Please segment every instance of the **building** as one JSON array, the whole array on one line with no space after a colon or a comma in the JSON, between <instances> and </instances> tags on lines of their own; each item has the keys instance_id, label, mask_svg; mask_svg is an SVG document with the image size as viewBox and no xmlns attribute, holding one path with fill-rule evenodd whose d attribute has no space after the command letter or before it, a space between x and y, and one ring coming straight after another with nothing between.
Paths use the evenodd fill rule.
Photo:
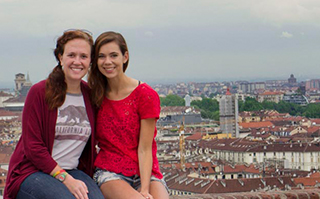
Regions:
<instances>
[{"instance_id":1,"label":"building","mask_svg":"<svg viewBox=\"0 0 320 199\"><path fill-rule=\"evenodd\" d=\"M320 146L319 142L297 143L282 143L262 142L258 142L246 140L240 139L232 139L210 140L201 140L198 146L204 150L208 149L212 151L214 155L213 159L218 159L231 162L234 164L242 164L246 163L249 164L254 163L252 164L268 165L277 168L293 169L297 169L305 171L309 171L313 169L320 169Z\"/></svg>"},{"instance_id":2,"label":"building","mask_svg":"<svg viewBox=\"0 0 320 199\"><path fill-rule=\"evenodd\" d=\"M292 73L288 79L288 83L291 85L293 85L297 83L297 81L293 74Z\"/></svg>"},{"instance_id":3,"label":"building","mask_svg":"<svg viewBox=\"0 0 320 199\"><path fill-rule=\"evenodd\" d=\"M254 93L254 91L259 90L264 90L266 89L266 85L265 82L253 82L251 83L247 82L243 82L239 84L239 90L241 90L243 94L244 93Z\"/></svg>"},{"instance_id":4,"label":"building","mask_svg":"<svg viewBox=\"0 0 320 199\"><path fill-rule=\"evenodd\" d=\"M281 92L274 92L266 91L266 92L259 94L258 97L257 101L261 103L261 102L266 101L268 101L278 103L283 99L284 94Z\"/></svg>"},{"instance_id":5,"label":"building","mask_svg":"<svg viewBox=\"0 0 320 199\"><path fill-rule=\"evenodd\" d=\"M161 126L175 126L179 125L183 122L186 124L199 124L203 121L200 113L184 113L182 114L168 115L164 118L160 118L157 122L158 125Z\"/></svg>"},{"instance_id":6,"label":"building","mask_svg":"<svg viewBox=\"0 0 320 199\"><path fill-rule=\"evenodd\" d=\"M21 73L19 73L15 75L15 81L14 79L15 83L15 90L17 94L18 94L24 85L25 81L26 83L25 75Z\"/></svg>"},{"instance_id":7,"label":"building","mask_svg":"<svg viewBox=\"0 0 320 199\"><path fill-rule=\"evenodd\" d=\"M194 113L199 114L201 113L200 110L190 106L191 107L183 106L164 106L166 107L161 107L160 118L164 118L169 115L178 115Z\"/></svg>"},{"instance_id":8,"label":"building","mask_svg":"<svg viewBox=\"0 0 320 199\"><path fill-rule=\"evenodd\" d=\"M14 111L22 111L23 109L26 98L25 96L19 95L19 96L12 98L9 99L3 102L3 107L4 105L5 110Z\"/></svg>"},{"instance_id":9,"label":"building","mask_svg":"<svg viewBox=\"0 0 320 199\"><path fill-rule=\"evenodd\" d=\"M190 107L191 103L191 99L190 95L187 94L184 99L185 101L185 105L186 107Z\"/></svg>"},{"instance_id":10,"label":"building","mask_svg":"<svg viewBox=\"0 0 320 199\"><path fill-rule=\"evenodd\" d=\"M22 111L23 109L25 100L28 93L32 85L31 80L30 82L29 74L27 75L27 79L25 79L25 75L21 73L17 73L15 77L15 90L16 96L14 97L12 97L2 102L4 109L11 111Z\"/></svg>"},{"instance_id":11,"label":"building","mask_svg":"<svg viewBox=\"0 0 320 199\"><path fill-rule=\"evenodd\" d=\"M220 126L222 133L226 133L227 134L231 133L233 137L239 137L238 115L238 100L236 96L231 94L228 89L226 93L220 100L219 106L220 114Z\"/></svg>"},{"instance_id":12,"label":"building","mask_svg":"<svg viewBox=\"0 0 320 199\"><path fill-rule=\"evenodd\" d=\"M307 80L306 83L306 90L320 90L320 79L310 79L312 80Z\"/></svg>"},{"instance_id":13,"label":"building","mask_svg":"<svg viewBox=\"0 0 320 199\"><path fill-rule=\"evenodd\" d=\"M25 79L25 75L21 73L17 73L19 74L16 74L15 83L16 87L15 88L16 95L19 96L19 95L26 96L28 92L32 85L31 80L30 82L29 74L27 74L27 79Z\"/></svg>"},{"instance_id":14,"label":"building","mask_svg":"<svg viewBox=\"0 0 320 199\"><path fill-rule=\"evenodd\" d=\"M1 91L0 92L0 109L4 108L3 102L13 97L11 94Z\"/></svg>"},{"instance_id":15,"label":"building","mask_svg":"<svg viewBox=\"0 0 320 199\"><path fill-rule=\"evenodd\" d=\"M310 102L308 100L304 95L300 94L285 94L283 97L283 101L290 103L292 103L300 105L306 105Z\"/></svg>"},{"instance_id":16,"label":"building","mask_svg":"<svg viewBox=\"0 0 320 199\"><path fill-rule=\"evenodd\" d=\"M269 89L278 89L282 87L289 82L287 81L289 80L267 80L266 83L266 88Z\"/></svg>"}]
</instances>

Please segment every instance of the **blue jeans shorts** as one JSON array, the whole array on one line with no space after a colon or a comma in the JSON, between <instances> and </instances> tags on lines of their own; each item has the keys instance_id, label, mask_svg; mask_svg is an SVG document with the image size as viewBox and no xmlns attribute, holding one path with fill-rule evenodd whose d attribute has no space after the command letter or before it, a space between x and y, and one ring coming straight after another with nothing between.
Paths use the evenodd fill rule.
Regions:
<instances>
[{"instance_id":1,"label":"blue jeans shorts","mask_svg":"<svg viewBox=\"0 0 320 199\"><path fill-rule=\"evenodd\" d=\"M138 190L140 188L141 184L140 178L138 175L130 176L130 177L122 175L121 173L119 174L105 170L98 168L97 168L95 172L93 177L94 181L98 184L99 188L103 183L113 180L123 180L130 184L135 190ZM151 176L151 181L157 181L163 184L166 189L168 192L169 194L169 190L167 186L165 181L163 179L159 179L154 176Z\"/></svg>"}]
</instances>

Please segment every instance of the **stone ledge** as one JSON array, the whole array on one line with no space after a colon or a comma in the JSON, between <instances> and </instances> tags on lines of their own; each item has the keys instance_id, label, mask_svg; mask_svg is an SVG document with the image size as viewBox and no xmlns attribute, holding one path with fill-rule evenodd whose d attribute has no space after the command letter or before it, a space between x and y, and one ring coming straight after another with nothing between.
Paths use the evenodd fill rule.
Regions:
<instances>
[{"instance_id":1,"label":"stone ledge","mask_svg":"<svg viewBox=\"0 0 320 199\"><path fill-rule=\"evenodd\" d=\"M257 192L239 192L235 193L217 194L198 194L194 195L176 196L170 196L170 199L320 199L320 189L314 188L312 189L299 190L281 191Z\"/></svg>"}]
</instances>

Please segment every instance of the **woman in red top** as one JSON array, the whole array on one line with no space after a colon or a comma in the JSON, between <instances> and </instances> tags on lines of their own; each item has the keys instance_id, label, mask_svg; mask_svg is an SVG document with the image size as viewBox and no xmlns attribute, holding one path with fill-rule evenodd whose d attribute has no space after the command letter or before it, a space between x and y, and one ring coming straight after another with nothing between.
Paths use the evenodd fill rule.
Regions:
<instances>
[{"instance_id":1,"label":"woman in red top","mask_svg":"<svg viewBox=\"0 0 320 199\"><path fill-rule=\"evenodd\" d=\"M124 73L127 68L129 60L129 54L125 40L121 34L113 32L105 32L98 37L95 42L95 54L88 81L89 85L92 89L92 100L100 108L97 117L97 138L100 150L94 165L98 168L94 177L106 199L114 199L141 199L145 198L150 199L165 199L169 198L166 185L161 174L156 154L157 150L156 143L154 139L157 133L156 126L156 121L159 117L160 111L160 102L158 94L148 85L130 77Z\"/></svg>"}]
</instances>

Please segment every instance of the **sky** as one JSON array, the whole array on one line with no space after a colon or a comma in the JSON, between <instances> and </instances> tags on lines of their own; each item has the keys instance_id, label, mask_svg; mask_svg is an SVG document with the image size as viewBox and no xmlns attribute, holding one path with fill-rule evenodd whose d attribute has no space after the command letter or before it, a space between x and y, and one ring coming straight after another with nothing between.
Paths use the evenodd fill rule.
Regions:
<instances>
[{"instance_id":1,"label":"sky","mask_svg":"<svg viewBox=\"0 0 320 199\"><path fill-rule=\"evenodd\" d=\"M45 79L57 63L53 55L56 39L67 29L85 29L90 31L95 39L100 34L106 31L115 31L121 33L126 39L129 48L130 62L126 74L132 77L150 83L167 83L195 81L202 82L246 80L251 81L286 79L292 74L300 81L320 78L320 0L162 0L0 0L0 88L14 86L15 74L19 73L28 74L32 83Z\"/></svg>"}]
</instances>

